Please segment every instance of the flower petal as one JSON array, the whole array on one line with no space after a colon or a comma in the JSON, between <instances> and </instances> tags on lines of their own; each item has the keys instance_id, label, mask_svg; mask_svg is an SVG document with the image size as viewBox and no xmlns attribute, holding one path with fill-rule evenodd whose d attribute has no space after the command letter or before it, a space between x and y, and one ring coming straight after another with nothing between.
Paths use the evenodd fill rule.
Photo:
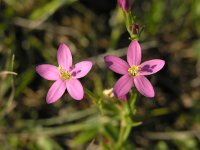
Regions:
<instances>
[{"instance_id":1,"label":"flower petal","mask_svg":"<svg viewBox=\"0 0 200 150\"><path fill-rule=\"evenodd\" d=\"M135 65L136 65L136 66L140 64L141 60L141 48L139 43L137 43L139 42L135 40L131 42L128 48L127 55L127 60L130 66Z\"/></svg>"},{"instance_id":2,"label":"flower petal","mask_svg":"<svg viewBox=\"0 0 200 150\"><path fill-rule=\"evenodd\" d=\"M74 67L71 72L72 76L76 78L81 78L88 74L89 70L90 71L92 67L92 62L90 61L84 61L80 62L74 65Z\"/></svg>"},{"instance_id":3,"label":"flower petal","mask_svg":"<svg viewBox=\"0 0 200 150\"><path fill-rule=\"evenodd\" d=\"M76 100L80 100L83 99L84 93L82 85L79 80L75 79L76 78L72 78L68 81L67 82L67 89L71 97Z\"/></svg>"},{"instance_id":4,"label":"flower petal","mask_svg":"<svg viewBox=\"0 0 200 150\"><path fill-rule=\"evenodd\" d=\"M127 62L126 62L120 58L112 55L107 55L109 56L105 56L104 59L105 62L109 68L110 69L115 72L121 74L128 74L128 70L130 67Z\"/></svg>"},{"instance_id":5,"label":"flower petal","mask_svg":"<svg viewBox=\"0 0 200 150\"><path fill-rule=\"evenodd\" d=\"M155 93L152 85L148 79L146 77L142 76L138 76L134 77L134 83L138 91L143 95L147 97L154 97Z\"/></svg>"},{"instance_id":6,"label":"flower petal","mask_svg":"<svg viewBox=\"0 0 200 150\"><path fill-rule=\"evenodd\" d=\"M57 67L49 64L41 64L43 65L38 65L36 68L36 72L42 77L47 80L55 80L59 79L59 72Z\"/></svg>"},{"instance_id":7,"label":"flower petal","mask_svg":"<svg viewBox=\"0 0 200 150\"><path fill-rule=\"evenodd\" d=\"M151 60L143 62L140 66L141 66L140 75L150 75L155 73L162 69L165 63L165 61L160 59L155 59Z\"/></svg>"},{"instance_id":8,"label":"flower petal","mask_svg":"<svg viewBox=\"0 0 200 150\"><path fill-rule=\"evenodd\" d=\"M52 86L50 88L47 94L46 99L46 100L48 104L56 102L64 93L66 89L66 82L60 79L58 79L58 80L54 82Z\"/></svg>"},{"instance_id":9,"label":"flower petal","mask_svg":"<svg viewBox=\"0 0 200 150\"><path fill-rule=\"evenodd\" d=\"M129 11L131 8L131 4L132 4L131 0L118 0L118 3L120 7L123 11Z\"/></svg>"},{"instance_id":10,"label":"flower petal","mask_svg":"<svg viewBox=\"0 0 200 150\"><path fill-rule=\"evenodd\" d=\"M72 56L70 50L67 45L64 44L60 44L59 49L58 47L57 58L58 64L63 68L61 69L68 70L69 70L69 67L72 66Z\"/></svg>"},{"instance_id":11,"label":"flower petal","mask_svg":"<svg viewBox=\"0 0 200 150\"><path fill-rule=\"evenodd\" d=\"M116 83L114 87L114 92L115 96L118 96L116 97L121 98L125 96L129 91L133 85L133 78L131 77L127 74L125 75L123 75Z\"/></svg>"}]
</instances>

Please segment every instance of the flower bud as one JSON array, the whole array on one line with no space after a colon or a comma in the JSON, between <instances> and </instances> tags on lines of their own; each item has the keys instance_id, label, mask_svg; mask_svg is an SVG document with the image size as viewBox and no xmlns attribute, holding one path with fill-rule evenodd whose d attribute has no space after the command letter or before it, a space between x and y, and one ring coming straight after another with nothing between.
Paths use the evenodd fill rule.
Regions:
<instances>
[{"instance_id":1,"label":"flower bud","mask_svg":"<svg viewBox=\"0 0 200 150\"><path fill-rule=\"evenodd\" d=\"M132 4L131 0L118 0L118 4L123 11L129 11L131 8L131 4Z\"/></svg>"},{"instance_id":2,"label":"flower bud","mask_svg":"<svg viewBox=\"0 0 200 150\"><path fill-rule=\"evenodd\" d=\"M130 28L131 29L131 33L135 35L137 35L139 31L139 25L134 23Z\"/></svg>"}]
</instances>

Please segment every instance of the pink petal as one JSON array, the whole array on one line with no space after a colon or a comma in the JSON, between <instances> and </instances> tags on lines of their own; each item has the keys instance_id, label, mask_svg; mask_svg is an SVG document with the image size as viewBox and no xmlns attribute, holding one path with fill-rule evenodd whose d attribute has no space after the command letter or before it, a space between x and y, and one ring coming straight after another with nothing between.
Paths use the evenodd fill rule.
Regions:
<instances>
[{"instance_id":1,"label":"pink petal","mask_svg":"<svg viewBox=\"0 0 200 150\"><path fill-rule=\"evenodd\" d=\"M52 86L50 88L47 94L46 99L46 100L48 104L56 102L64 93L66 89L66 82L60 79L58 79L58 80L54 82Z\"/></svg>"},{"instance_id":2,"label":"pink petal","mask_svg":"<svg viewBox=\"0 0 200 150\"><path fill-rule=\"evenodd\" d=\"M49 64L41 64L43 65L38 65L36 68L36 72L42 77L47 80L55 80L59 79L59 72L57 67Z\"/></svg>"},{"instance_id":3,"label":"pink petal","mask_svg":"<svg viewBox=\"0 0 200 150\"><path fill-rule=\"evenodd\" d=\"M83 61L81 62L80 62L76 64L75 64L74 68L71 72L72 76L76 78L81 78L88 74L89 70L90 71L92 67L92 62L88 61Z\"/></svg>"},{"instance_id":4,"label":"pink petal","mask_svg":"<svg viewBox=\"0 0 200 150\"><path fill-rule=\"evenodd\" d=\"M63 68L61 69L68 70L69 70L69 67L72 66L72 56L70 50L67 45L64 44L60 44L59 49L58 47L57 58L58 64Z\"/></svg>"},{"instance_id":5,"label":"pink petal","mask_svg":"<svg viewBox=\"0 0 200 150\"><path fill-rule=\"evenodd\" d=\"M79 80L75 79L76 78L72 78L68 81L67 82L67 89L71 97L76 100L80 100L83 99L84 93L82 85Z\"/></svg>"},{"instance_id":6,"label":"pink petal","mask_svg":"<svg viewBox=\"0 0 200 150\"><path fill-rule=\"evenodd\" d=\"M151 60L143 62L140 66L141 66L140 75L150 75L155 73L162 69L165 63L165 61L160 59L155 59Z\"/></svg>"},{"instance_id":7,"label":"pink petal","mask_svg":"<svg viewBox=\"0 0 200 150\"><path fill-rule=\"evenodd\" d=\"M127 55L127 60L130 66L135 65L139 65L141 61L141 48L139 43L137 43L139 42L135 40L131 42L128 48Z\"/></svg>"},{"instance_id":8,"label":"pink petal","mask_svg":"<svg viewBox=\"0 0 200 150\"><path fill-rule=\"evenodd\" d=\"M107 55L109 56L105 56L104 59L105 62L109 68L110 69L115 72L120 74L124 74L123 75L128 73L128 70L130 66L129 66L127 62L126 62L120 58L112 55Z\"/></svg>"},{"instance_id":9,"label":"pink petal","mask_svg":"<svg viewBox=\"0 0 200 150\"><path fill-rule=\"evenodd\" d=\"M123 75L116 83L114 87L114 94L119 98L123 98L129 91L133 85L133 78L131 77L127 74L125 75Z\"/></svg>"},{"instance_id":10,"label":"pink petal","mask_svg":"<svg viewBox=\"0 0 200 150\"><path fill-rule=\"evenodd\" d=\"M131 8L131 4L132 4L131 0L118 0L118 3L120 7L123 11L129 11Z\"/></svg>"},{"instance_id":11,"label":"pink petal","mask_svg":"<svg viewBox=\"0 0 200 150\"><path fill-rule=\"evenodd\" d=\"M154 97L155 94L154 91L152 84L150 82L146 77L142 76L137 76L135 77L134 78L134 83L138 91L143 95L147 97Z\"/></svg>"}]
</instances>

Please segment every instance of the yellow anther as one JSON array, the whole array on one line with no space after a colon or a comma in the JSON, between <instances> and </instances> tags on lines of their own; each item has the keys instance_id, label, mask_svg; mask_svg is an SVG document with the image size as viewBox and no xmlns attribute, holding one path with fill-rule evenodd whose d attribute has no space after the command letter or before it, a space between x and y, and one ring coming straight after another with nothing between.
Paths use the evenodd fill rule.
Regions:
<instances>
[{"instance_id":1,"label":"yellow anther","mask_svg":"<svg viewBox=\"0 0 200 150\"><path fill-rule=\"evenodd\" d=\"M65 80L69 80L71 78L71 74L67 71L61 71L60 74L61 79Z\"/></svg>"},{"instance_id":2,"label":"yellow anther","mask_svg":"<svg viewBox=\"0 0 200 150\"><path fill-rule=\"evenodd\" d=\"M139 72L141 69L141 67L139 66L132 65L128 70L130 76L137 76Z\"/></svg>"},{"instance_id":3,"label":"yellow anther","mask_svg":"<svg viewBox=\"0 0 200 150\"><path fill-rule=\"evenodd\" d=\"M63 70L61 66L59 65L58 67L60 78L64 80L69 80L71 77L71 75L69 71L67 71Z\"/></svg>"},{"instance_id":4,"label":"yellow anther","mask_svg":"<svg viewBox=\"0 0 200 150\"><path fill-rule=\"evenodd\" d=\"M62 71L62 68L59 64L58 69L60 71Z\"/></svg>"}]
</instances>

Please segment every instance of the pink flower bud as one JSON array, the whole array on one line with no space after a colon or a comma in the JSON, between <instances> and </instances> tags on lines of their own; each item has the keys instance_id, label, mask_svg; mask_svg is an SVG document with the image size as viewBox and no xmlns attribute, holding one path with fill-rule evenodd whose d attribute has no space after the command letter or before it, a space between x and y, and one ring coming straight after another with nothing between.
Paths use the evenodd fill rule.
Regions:
<instances>
[{"instance_id":1,"label":"pink flower bud","mask_svg":"<svg viewBox=\"0 0 200 150\"><path fill-rule=\"evenodd\" d=\"M131 0L118 0L118 4L123 11L129 11L131 8L131 4L132 4Z\"/></svg>"}]
</instances>

